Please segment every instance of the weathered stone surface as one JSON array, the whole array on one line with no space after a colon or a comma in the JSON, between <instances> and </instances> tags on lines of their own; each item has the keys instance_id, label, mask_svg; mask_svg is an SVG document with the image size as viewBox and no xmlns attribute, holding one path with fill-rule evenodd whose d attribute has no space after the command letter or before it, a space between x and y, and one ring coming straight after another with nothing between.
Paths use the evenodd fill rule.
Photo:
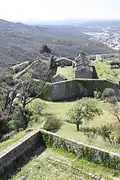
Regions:
<instances>
[{"instance_id":1,"label":"weathered stone surface","mask_svg":"<svg viewBox=\"0 0 120 180\"><path fill-rule=\"evenodd\" d=\"M21 140L20 140L17 142L13 144L6 149L4 151L0 152L0 168L5 167L9 165L17 158L21 155L27 150L30 148L34 147L34 146L36 142L36 140L39 134L39 131L35 131L33 132L32 132L26 136Z\"/></svg>"},{"instance_id":2,"label":"weathered stone surface","mask_svg":"<svg viewBox=\"0 0 120 180\"><path fill-rule=\"evenodd\" d=\"M92 67L91 62L89 58L87 58L85 54L81 52L75 59L74 72L75 78L85 78L92 79Z\"/></svg>"},{"instance_id":3,"label":"weathered stone surface","mask_svg":"<svg viewBox=\"0 0 120 180\"><path fill-rule=\"evenodd\" d=\"M67 100L75 98L89 97L93 97L93 91L95 91L97 87L98 91L103 92L105 88L111 88L115 89L116 94L120 97L120 93L118 93L118 89L120 89L117 87L118 85L111 82L105 80L93 79L82 80L80 79L74 79L72 80L68 80L64 81L56 82L51 83L47 90L48 92L50 91L51 93L49 97L46 96L46 99L49 100L53 101L62 100Z\"/></svg>"},{"instance_id":4,"label":"weathered stone surface","mask_svg":"<svg viewBox=\"0 0 120 180\"><path fill-rule=\"evenodd\" d=\"M66 77L63 76L59 74L56 74L56 75L52 77L52 82L58 82L67 80Z\"/></svg>"},{"instance_id":5,"label":"weathered stone surface","mask_svg":"<svg viewBox=\"0 0 120 180\"><path fill-rule=\"evenodd\" d=\"M72 62L74 62L72 60L65 57L60 57L62 58L58 58L56 61L57 65L60 66L72 66Z\"/></svg>"}]
</instances>

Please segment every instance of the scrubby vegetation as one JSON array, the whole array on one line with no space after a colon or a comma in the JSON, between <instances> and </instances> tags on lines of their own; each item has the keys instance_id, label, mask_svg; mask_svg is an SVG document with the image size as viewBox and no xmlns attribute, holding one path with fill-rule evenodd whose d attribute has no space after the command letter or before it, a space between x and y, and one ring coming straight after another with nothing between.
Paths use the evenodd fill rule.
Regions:
<instances>
[{"instance_id":1,"label":"scrubby vegetation","mask_svg":"<svg viewBox=\"0 0 120 180\"><path fill-rule=\"evenodd\" d=\"M48 131L55 132L60 129L61 125L62 125L61 120L56 117L55 115L47 114L45 116L45 123L43 128Z\"/></svg>"}]
</instances>

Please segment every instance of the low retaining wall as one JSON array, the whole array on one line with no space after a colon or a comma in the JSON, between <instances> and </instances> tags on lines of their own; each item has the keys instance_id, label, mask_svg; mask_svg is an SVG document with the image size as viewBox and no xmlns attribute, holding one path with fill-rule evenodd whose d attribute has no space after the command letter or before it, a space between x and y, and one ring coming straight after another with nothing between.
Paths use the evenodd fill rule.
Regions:
<instances>
[{"instance_id":1,"label":"low retaining wall","mask_svg":"<svg viewBox=\"0 0 120 180\"><path fill-rule=\"evenodd\" d=\"M39 138L40 140L40 135L39 131L35 131L30 133L20 140L18 142L14 143L10 146L1 152L0 153L0 178L1 180L1 176L2 176L7 173L8 173L9 169L10 171L11 165L13 165L14 163L18 163L20 162L15 162L19 157L23 156L24 153L29 151L29 150L33 151L32 150L36 149L36 148L38 144L39 142L40 144ZM14 168L16 168L15 166L14 164ZM4 178L2 179L6 179L8 178Z\"/></svg>"},{"instance_id":2,"label":"low retaining wall","mask_svg":"<svg viewBox=\"0 0 120 180\"><path fill-rule=\"evenodd\" d=\"M40 130L42 137L46 144L46 146L51 147L61 148L67 151L74 153L80 157L81 158L85 158L90 161L96 163L102 164L107 167L120 170L120 154L115 153L107 151L103 149L92 146L79 142L74 141L55 134L53 133L42 130Z\"/></svg>"},{"instance_id":3,"label":"low retaining wall","mask_svg":"<svg viewBox=\"0 0 120 180\"><path fill-rule=\"evenodd\" d=\"M61 148L69 152L75 153L77 155L81 158L85 158L90 161L93 162L102 164L107 167L113 168L119 170L120 170L120 154L118 154L111 152L106 151L102 149L87 145L83 143L78 142L65 138L54 133L49 132L44 130L38 130L40 131L35 131L29 134L22 139L15 143L10 146L6 149L0 153L0 179L9 179L8 177L9 171L11 174L11 167L13 167L12 172L16 170L17 166L17 164L19 164L18 158L23 160L26 159L21 157L25 155L24 154L26 151L28 156L28 150L35 150L38 146L41 147L45 146L48 147L52 147ZM7 177L3 178L1 178L5 176Z\"/></svg>"}]
</instances>

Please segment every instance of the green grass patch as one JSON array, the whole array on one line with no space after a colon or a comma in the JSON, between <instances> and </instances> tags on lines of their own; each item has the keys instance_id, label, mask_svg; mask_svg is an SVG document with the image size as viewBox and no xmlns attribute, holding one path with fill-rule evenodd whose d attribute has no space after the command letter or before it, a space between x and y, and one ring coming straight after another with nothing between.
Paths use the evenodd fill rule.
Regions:
<instances>
[{"instance_id":1,"label":"green grass patch","mask_svg":"<svg viewBox=\"0 0 120 180\"><path fill-rule=\"evenodd\" d=\"M27 79L30 78L30 74L31 73L27 72L23 74L23 77Z\"/></svg>"},{"instance_id":2,"label":"green grass patch","mask_svg":"<svg viewBox=\"0 0 120 180\"><path fill-rule=\"evenodd\" d=\"M110 64L106 63L108 62L102 61L104 62L100 61L96 60L97 61L93 61L92 64L95 66L99 79L104 79L104 77L103 77L105 72L108 70L111 70L111 68Z\"/></svg>"},{"instance_id":3,"label":"green grass patch","mask_svg":"<svg viewBox=\"0 0 120 180\"><path fill-rule=\"evenodd\" d=\"M69 102L55 102L45 101L38 98L37 98L34 100L29 104L28 105L27 107L31 110L35 109L32 107L36 106L34 105L40 103L44 103L46 104L46 108L44 109L43 114L46 113L50 113L55 115L59 118L64 121L67 120L68 116L67 116L69 111L74 105L76 102L77 101Z\"/></svg>"},{"instance_id":4,"label":"green grass patch","mask_svg":"<svg viewBox=\"0 0 120 180\"><path fill-rule=\"evenodd\" d=\"M78 141L95 146L101 148L111 151L115 152L120 153L120 146L114 147L105 143L103 139L99 136L94 140L92 142L87 139L83 132L77 132L76 127L76 125L68 123L67 124L68 117L68 113L70 113L70 109L73 108L76 103L76 101L68 102L54 102L44 101L40 99L35 99L32 103L27 106L31 109L36 103L43 103L43 101L47 105L43 112L43 114L46 113L50 113L55 115L62 120L63 124L60 129L57 133L62 136ZM105 103L101 101L98 101L98 106L102 109L103 113L103 115L99 116L95 116L95 118L93 120L89 121L89 123L81 125L81 127L99 127L102 125L109 123L116 122L116 120L111 111L110 110L111 106L109 103ZM40 124L38 125L37 123L37 126L40 126ZM43 118L42 116L41 118Z\"/></svg>"},{"instance_id":5,"label":"green grass patch","mask_svg":"<svg viewBox=\"0 0 120 180\"><path fill-rule=\"evenodd\" d=\"M104 141L101 136L97 136L97 138L92 140L92 141L89 140L84 134L84 133L79 131L79 133L76 129L76 125L67 123L64 123L64 124L57 133L58 134L64 137L68 138L72 140L74 140L78 142L82 142L89 145L100 148L107 150L111 152L119 153L120 155L120 146L113 147L113 146L106 143Z\"/></svg>"},{"instance_id":6,"label":"green grass patch","mask_svg":"<svg viewBox=\"0 0 120 180\"><path fill-rule=\"evenodd\" d=\"M57 74L60 74L64 76L68 79L73 79L74 77L73 67L71 66L67 66L69 67L58 67Z\"/></svg>"},{"instance_id":7,"label":"green grass patch","mask_svg":"<svg viewBox=\"0 0 120 180\"><path fill-rule=\"evenodd\" d=\"M120 81L120 70L118 69L111 69L111 65L109 64L110 63L104 60L105 61L96 61L98 60L94 61L91 63L95 66L99 79L105 79L112 82L117 83Z\"/></svg>"}]
</instances>

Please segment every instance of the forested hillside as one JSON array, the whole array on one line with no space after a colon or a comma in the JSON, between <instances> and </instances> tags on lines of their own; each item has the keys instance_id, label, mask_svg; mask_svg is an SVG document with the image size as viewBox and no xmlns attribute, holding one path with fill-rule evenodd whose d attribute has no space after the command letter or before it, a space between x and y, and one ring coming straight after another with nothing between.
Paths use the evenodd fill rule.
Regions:
<instances>
[{"instance_id":1,"label":"forested hillside","mask_svg":"<svg viewBox=\"0 0 120 180\"><path fill-rule=\"evenodd\" d=\"M10 66L19 62L21 62L33 59L36 55L39 55L39 51L41 47L42 44L48 44L55 54L70 57L74 57L78 51L84 51L89 54L104 53L114 52L113 51L113 50L104 45L98 41L89 40L89 36L82 33L85 29L86 28L77 26L79 27L61 25L57 26L30 26L19 23L15 23L9 22L2 20L0 20L0 65L3 66Z\"/></svg>"}]
</instances>

